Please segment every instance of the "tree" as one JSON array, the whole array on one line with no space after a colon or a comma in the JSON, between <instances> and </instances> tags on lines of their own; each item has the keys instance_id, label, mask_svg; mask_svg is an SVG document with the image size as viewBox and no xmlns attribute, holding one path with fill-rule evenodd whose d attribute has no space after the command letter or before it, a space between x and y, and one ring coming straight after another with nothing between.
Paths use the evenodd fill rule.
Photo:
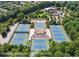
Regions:
<instances>
[{"instance_id":1,"label":"tree","mask_svg":"<svg viewBox=\"0 0 79 59\"><path fill-rule=\"evenodd\" d=\"M26 16L22 13L18 14L17 17L18 21L20 21Z\"/></svg>"},{"instance_id":2,"label":"tree","mask_svg":"<svg viewBox=\"0 0 79 59\"><path fill-rule=\"evenodd\" d=\"M52 55L50 51L49 50L46 50L39 52L34 56L39 57L52 57Z\"/></svg>"},{"instance_id":3,"label":"tree","mask_svg":"<svg viewBox=\"0 0 79 59\"><path fill-rule=\"evenodd\" d=\"M60 49L61 47L60 51L64 53L63 54L67 53L69 46L68 48L69 44L68 42L63 42L61 43L60 44Z\"/></svg>"},{"instance_id":4,"label":"tree","mask_svg":"<svg viewBox=\"0 0 79 59\"><path fill-rule=\"evenodd\" d=\"M18 49L13 48L11 52L11 55L9 55L15 57L19 55L19 53Z\"/></svg>"},{"instance_id":5,"label":"tree","mask_svg":"<svg viewBox=\"0 0 79 59\"><path fill-rule=\"evenodd\" d=\"M79 55L79 49L77 49L76 51L75 49L75 53L74 56L78 57Z\"/></svg>"},{"instance_id":6,"label":"tree","mask_svg":"<svg viewBox=\"0 0 79 59\"><path fill-rule=\"evenodd\" d=\"M64 57L71 57L69 53L64 53Z\"/></svg>"},{"instance_id":7,"label":"tree","mask_svg":"<svg viewBox=\"0 0 79 59\"><path fill-rule=\"evenodd\" d=\"M63 55L63 53L59 50L57 51L52 55L55 57L62 57Z\"/></svg>"}]
</instances>

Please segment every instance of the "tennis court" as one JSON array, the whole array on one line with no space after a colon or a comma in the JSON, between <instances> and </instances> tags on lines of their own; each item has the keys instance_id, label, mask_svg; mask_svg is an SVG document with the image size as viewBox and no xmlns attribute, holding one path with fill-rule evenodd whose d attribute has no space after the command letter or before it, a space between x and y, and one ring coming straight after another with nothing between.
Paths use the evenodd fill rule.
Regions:
<instances>
[{"instance_id":1,"label":"tennis court","mask_svg":"<svg viewBox=\"0 0 79 59\"><path fill-rule=\"evenodd\" d=\"M49 46L49 41L45 39L33 39L32 42L31 50L48 50Z\"/></svg>"},{"instance_id":2,"label":"tennis court","mask_svg":"<svg viewBox=\"0 0 79 59\"><path fill-rule=\"evenodd\" d=\"M29 32L30 29L30 25L28 24L19 24L19 25L15 32Z\"/></svg>"},{"instance_id":3,"label":"tennis court","mask_svg":"<svg viewBox=\"0 0 79 59\"><path fill-rule=\"evenodd\" d=\"M63 42L61 41L66 41L66 39L68 39L66 35L63 31L63 29L61 25L50 25L51 34L54 41L55 41L59 43Z\"/></svg>"},{"instance_id":4,"label":"tennis court","mask_svg":"<svg viewBox=\"0 0 79 59\"><path fill-rule=\"evenodd\" d=\"M28 34L24 33L14 33L14 34L10 43L13 45L18 45L23 44L21 45L26 45L26 41L28 37Z\"/></svg>"},{"instance_id":5,"label":"tennis court","mask_svg":"<svg viewBox=\"0 0 79 59\"><path fill-rule=\"evenodd\" d=\"M45 29L46 28L46 24L42 22L36 22L35 24L35 28L40 29Z\"/></svg>"}]
</instances>

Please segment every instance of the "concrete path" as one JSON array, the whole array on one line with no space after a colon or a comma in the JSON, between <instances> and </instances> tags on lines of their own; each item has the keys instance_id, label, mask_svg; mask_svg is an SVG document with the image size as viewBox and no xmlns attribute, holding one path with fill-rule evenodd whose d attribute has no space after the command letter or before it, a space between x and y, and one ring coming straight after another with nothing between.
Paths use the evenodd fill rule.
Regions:
<instances>
[{"instance_id":1,"label":"concrete path","mask_svg":"<svg viewBox=\"0 0 79 59\"><path fill-rule=\"evenodd\" d=\"M17 24L14 24L14 26L10 26L11 31L8 33L6 38L5 39L2 37L0 37L1 43L0 41L1 45L5 43L8 43L12 36L19 23L15 23Z\"/></svg>"},{"instance_id":2,"label":"concrete path","mask_svg":"<svg viewBox=\"0 0 79 59\"><path fill-rule=\"evenodd\" d=\"M30 29L29 36L29 38L27 39L31 40L31 36L32 37L34 33L34 29Z\"/></svg>"},{"instance_id":3,"label":"concrete path","mask_svg":"<svg viewBox=\"0 0 79 59\"><path fill-rule=\"evenodd\" d=\"M52 38L51 35L50 29L46 29L46 33L49 37L50 40Z\"/></svg>"}]
</instances>

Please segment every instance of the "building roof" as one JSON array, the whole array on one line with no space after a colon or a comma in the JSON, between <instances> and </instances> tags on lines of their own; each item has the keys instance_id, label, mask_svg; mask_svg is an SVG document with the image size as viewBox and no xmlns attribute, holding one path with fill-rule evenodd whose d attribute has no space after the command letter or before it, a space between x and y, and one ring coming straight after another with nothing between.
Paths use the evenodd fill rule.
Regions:
<instances>
[{"instance_id":1,"label":"building roof","mask_svg":"<svg viewBox=\"0 0 79 59\"><path fill-rule=\"evenodd\" d=\"M45 33L34 33L36 34L32 34L34 35L30 38L35 39L40 38L49 39L49 36Z\"/></svg>"}]
</instances>

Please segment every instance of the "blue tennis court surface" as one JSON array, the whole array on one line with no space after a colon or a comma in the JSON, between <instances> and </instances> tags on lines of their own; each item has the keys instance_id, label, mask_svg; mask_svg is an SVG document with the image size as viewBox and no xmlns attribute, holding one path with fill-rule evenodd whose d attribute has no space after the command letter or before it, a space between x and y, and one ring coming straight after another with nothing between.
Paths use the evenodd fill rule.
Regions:
<instances>
[{"instance_id":1,"label":"blue tennis court surface","mask_svg":"<svg viewBox=\"0 0 79 59\"><path fill-rule=\"evenodd\" d=\"M60 32L60 34L58 31L57 33L53 33L54 36L63 36L64 38L64 34Z\"/></svg>"},{"instance_id":2,"label":"blue tennis court surface","mask_svg":"<svg viewBox=\"0 0 79 59\"><path fill-rule=\"evenodd\" d=\"M51 34L54 41L59 42L59 43L63 41L66 41L67 37L66 38L65 34L62 29L63 29L61 25L50 25Z\"/></svg>"},{"instance_id":3,"label":"blue tennis court surface","mask_svg":"<svg viewBox=\"0 0 79 59\"><path fill-rule=\"evenodd\" d=\"M39 29L43 29L46 28L46 24L42 22L36 22L35 24L35 28Z\"/></svg>"},{"instance_id":4,"label":"blue tennis court surface","mask_svg":"<svg viewBox=\"0 0 79 59\"><path fill-rule=\"evenodd\" d=\"M31 41L33 42L32 43L31 50L48 50L49 46L49 41L46 39L35 39Z\"/></svg>"},{"instance_id":5,"label":"blue tennis court surface","mask_svg":"<svg viewBox=\"0 0 79 59\"><path fill-rule=\"evenodd\" d=\"M24 33L14 33L14 34L10 43L13 45L18 45L23 44L21 45L26 45L26 41L28 36L28 34Z\"/></svg>"},{"instance_id":6,"label":"blue tennis court surface","mask_svg":"<svg viewBox=\"0 0 79 59\"><path fill-rule=\"evenodd\" d=\"M47 41L45 40L33 40L32 42L36 44L43 43L43 44Z\"/></svg>"},{"instance_id":7,"label":"blue tennis court surface","mask_svg":"<svg viewBox=\"0 0 79 59\"><path fill-rule=\"evenodd\" d=\"M30 28L30 25L28 24L19 24L18 29L17 27L16 32L29 32Z\"/></svg>"}]
</instances>

